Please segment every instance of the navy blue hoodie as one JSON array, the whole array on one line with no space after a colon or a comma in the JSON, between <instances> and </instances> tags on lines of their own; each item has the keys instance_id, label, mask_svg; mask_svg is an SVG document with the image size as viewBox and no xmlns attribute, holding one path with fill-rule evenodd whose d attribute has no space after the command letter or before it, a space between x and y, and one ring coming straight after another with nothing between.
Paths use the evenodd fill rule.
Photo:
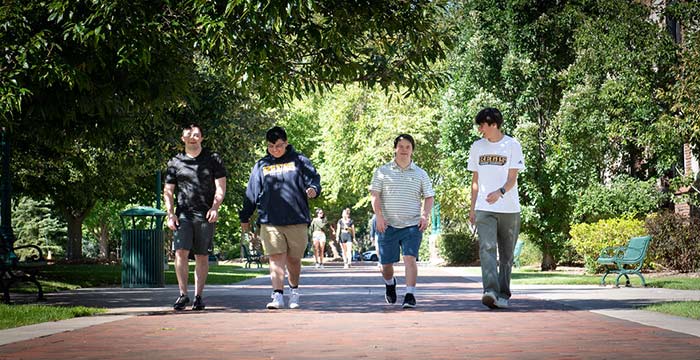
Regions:
<instances>
[{"instance_id":1,"label":"navy blue hoodie","mask_svg":"<svg viewBox=\"0 0 700 360\"><path fill-rule=\"evenodd\" d=\"M306 189L310 187L316 190L317 196L321 194L320 177L308 158L294 150L292 146L288 145L285 154L279 158L275 158L269 153L255 164L252 170L243 201L243 207L239 214L240 223L247 223L257 207L258 213L258 222L262 224L277 225L286 225L307 224L311 222Z\"/></svg>"}]
</instances>

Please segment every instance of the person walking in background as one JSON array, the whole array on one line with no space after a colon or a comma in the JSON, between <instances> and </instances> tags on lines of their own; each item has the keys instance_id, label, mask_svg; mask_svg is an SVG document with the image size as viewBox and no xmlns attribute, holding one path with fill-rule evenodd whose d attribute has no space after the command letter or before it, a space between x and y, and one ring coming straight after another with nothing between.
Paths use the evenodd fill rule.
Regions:
<instances>
[{"instance_id":1,"label":"person walking in background","mask_svg":"<svg viewBox=\"0 0 700 360\"><path fill-rule=\"evenodd\" d=\"M344 264L344 268L349 268L352 261L352 246L355 241L355 228L354 223L350 216L350 208L345 208L342 213L342 217L338 220L336 229L338 236L338 240L341 245Z\"/></svg>"},{"instance_id":2,"label":"person walking in background","mask_svg":"<svg viewBox=\"0 0 700 360\"><path fill-rule=\"evenodd\" d=\"M283 128L276 126L266 131L267 155L260 159L253 167L243 200L243 207L239 213L242 230L247 233L250 229L249 219L257 209L260 228L260 235L265 251L270 260L270 274L273 291L271 302L267 304L267 309L278 309L284 307L284 288L285 268L288 273L288 281L290 289L289 308L294 309L300 307L300 293L298 288L300 279L301 261L308 243L308 228L310 220L308 199L317 197L321 194L320 176L308 158L294 150L287 140L287 134Z\"/></svg>"},{"instance_id":3,"label":"person walking in background","mask_svg":"<svg viewBox=\"0 0 700 360\"><path fill-rule=\"evenodd\" d=\"M178 154L168 162L165 178L164 201L167 213L167 227L174 231L173 249L175 253L175 270L180 293L172 308L182 311L190 301L188 294L188 282L189 270L188 257L191 250L195 254L195 299L192 306L192 310L202 310L206 308L202 298L209 267L208 258L213 249L213 239L216 223L219 217L218 210L225 197L227 173L222 160L217 153L213 153L202 147L203 135L201 128L196 124L192 123L183 127L181 139L185 147L184 152ZM177 191L177 207L175 207L174 195Z\"/></svg>"},{"instance_id":4,"label":"person walking in background","mask_svg":"<svg viewBox=\"0 0 700 360\"><path fill-rule=\"evenodd\" d=\"M316 269L323 268L324 255L326 240L327 237L324 229L327 224L327 222L324 211L320 208L316 210L316 217L312 221L309 228L311 235Z\"/></svg>"},{"instance_id":5,"label":"person walking in background","mask_svg":"<svg viewBox=\"0 0 700 360\"><path fill-rule=\"evenodd\" d=\"M378 168L374 173L370 187L372 208L376 216L376 228L379 233L378 244L378 254L382 268L381 272L386 286L385 299L388 304L396 303L397 297L393 263L398 262L400 249L402 249L405 269L406 291L403 302L403 308L412 308L416 306L415 292L417 280L417 259L423 231L429 226L429 219L435 196L431 181L426 172L412 161L412 156L415 149L415 141L409 134L400 134L394 141L395 156L392 161Z\"/></svg>"},{"instance_id":6,"label":"person walking in background","mask_svg":"<svg viewBox=\"0 0 700 360\"><path fill-rule=\"evenodd\" d=\"M485 108L478 113L475 120L482 138L473 143L470 149L468 161L468 170L472 172L470 222L476 226L480 247L479 251L484 292L482 298L482 303L491 309L508 307L511 295L510 286L514 247L519 235L520 225L520 209L517 178L519 171L525 169L524 159L520 142L502 133L503 116L497 108Z\"/></svg>"}]
</instances>

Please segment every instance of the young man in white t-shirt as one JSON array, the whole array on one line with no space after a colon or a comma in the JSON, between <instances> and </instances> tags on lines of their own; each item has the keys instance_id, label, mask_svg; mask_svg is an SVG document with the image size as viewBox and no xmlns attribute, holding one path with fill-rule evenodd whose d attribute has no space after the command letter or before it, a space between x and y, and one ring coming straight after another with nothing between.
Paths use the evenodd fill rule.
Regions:
<instances>
[{"instance_id":1,"label":"young man in white t-shirt","mask_svg":"<svg viewBox=\"0 0 700 360\"><path fill-rule=\"evenodd\" d=\"M514 246L518 238L520 226L520 208L517 181L518 172L525 168L521 145L518 141L502 133L503 118L499 110L494 108L485 108L478 113L475 120L482 138L472 144L469 155L468 170L473 172L471 194L470 221L477 229L480 246L479 250L484 291L481 302L491 309L508 307L508 301L511 296L510 285ZM496 256L498 250L498 261Z\"/></svg>"}]
</instances>

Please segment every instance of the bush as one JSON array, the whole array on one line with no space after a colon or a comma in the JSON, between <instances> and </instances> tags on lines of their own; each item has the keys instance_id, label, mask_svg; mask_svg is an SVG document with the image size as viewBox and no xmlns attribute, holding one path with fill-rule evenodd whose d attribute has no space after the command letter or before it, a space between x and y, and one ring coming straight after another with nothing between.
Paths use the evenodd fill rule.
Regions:
<instances>
[{"instance_id":1,"label":"bush","mask_svg":"<svg viewBox=\"0 0 700 360\"><path fill-rule=\"evenodd\" d=\"M533 265L537 265L541 263L542 257L542 253L539 249L533 242L528 240L527 235L521 233L519 236L519 240L524 242L523 248L520 257L520 262L521 266Z\"/></svg>"},{"instance_id":2,"label":"bush","mask_svg":"<svg viewBox=\"0 0 700 360\"><path fill-rule=\"evenodd\" d=\"M573 216L574 222L591 223L604 219L621 217L636 218L642 218L647 214L658 210L661 205L668 200L668 195L656 190L655 180L641 181L630 177L624 176L614 179L610 185L598 184L590 186L581 193L574 208Z\"/></svg>"},{"instance_id":3,"label":"bush","mask_svg":"<svg viewBox=\"0 0 700 360\"><path fill-rule=\"evenodd\" d=\"M684 218L671 212L666 212L649 217L646 222L646 227L652 238L650 245L651 251L654 261L665 267L682 272L692 272L700 269L700 219L696 218Z\"/></svg>"},{"instance_id":4,"label":"bush","mask_svg":"<svg viewBox=\"0 0 700 360\"><path fill-rule=\"evenodd\" d=\"M571 242L573 246L579 254L583 256L586 272L593 273L597 272L598 268L596 261L602 249L609 246L621 246L626 244L630 238L644 235L646 232L643 221L634 219L614 218L613 219L601 220L592 224L585 223L573 225L570 230Z\"/></svg>"},{"instance_id":5,"label":"bush","mask_svg":"<svg viewBox=\"0 0 700 360\"><path fill-rule=\"evenodd\" d=\"M468 265L472 264L479 259L479 244L477 239L470 233L442 233L439 245L440 256L450 265Z\"/></svg>"}]
</instances>

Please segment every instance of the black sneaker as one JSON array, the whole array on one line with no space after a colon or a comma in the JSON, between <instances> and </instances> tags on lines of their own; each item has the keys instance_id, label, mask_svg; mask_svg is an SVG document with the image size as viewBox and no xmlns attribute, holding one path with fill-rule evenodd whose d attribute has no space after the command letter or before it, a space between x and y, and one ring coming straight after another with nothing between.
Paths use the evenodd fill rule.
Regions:
<instances>
[{"instance_id":1,"label":"black sneaker","mask_svg":"<svg viewBox=\"0 0 700 360\"><path fill-rule=\"evenodd\" d=\"M201 296L197 295L196 294L195 299L192 308L192 310L203 310L205 309L205 305L203 301L202 300Z\"/></svg>"},{"instance_id":2,"label":"black sneaker","mask_svg":"<svg viewBox=\"0 0 700 360\"><path fill-rule=\"evenodd\" d=\"M188 296L183 294L181 294L177 299L173 306L174 310L184 310L187 304L189 304L190 300Z\"/></svg>"},{"instance_id":3,"label":"black sneaker","mask_svg":"<svg viewBox=\"0 0 700 360\"><path fill-rule=\"evenodd\" d=\"M413 294L411 293L406 293L404 298L402 307L405 309L408 308L415 308L416 306L416 300Z\"/></svg>"},{"instance_id":4,"label":"black sneaker","mask_svg":"<svg viewBox=\"0 0 700 360\"><path fill-rule=\"evenodd\" d=\"M394 277L394 284L392 285L384 285L386 286L385 299L388 304L392 304L396 303L397 299L396 288L396 280Z\"/></svg>"}]
</instances>

